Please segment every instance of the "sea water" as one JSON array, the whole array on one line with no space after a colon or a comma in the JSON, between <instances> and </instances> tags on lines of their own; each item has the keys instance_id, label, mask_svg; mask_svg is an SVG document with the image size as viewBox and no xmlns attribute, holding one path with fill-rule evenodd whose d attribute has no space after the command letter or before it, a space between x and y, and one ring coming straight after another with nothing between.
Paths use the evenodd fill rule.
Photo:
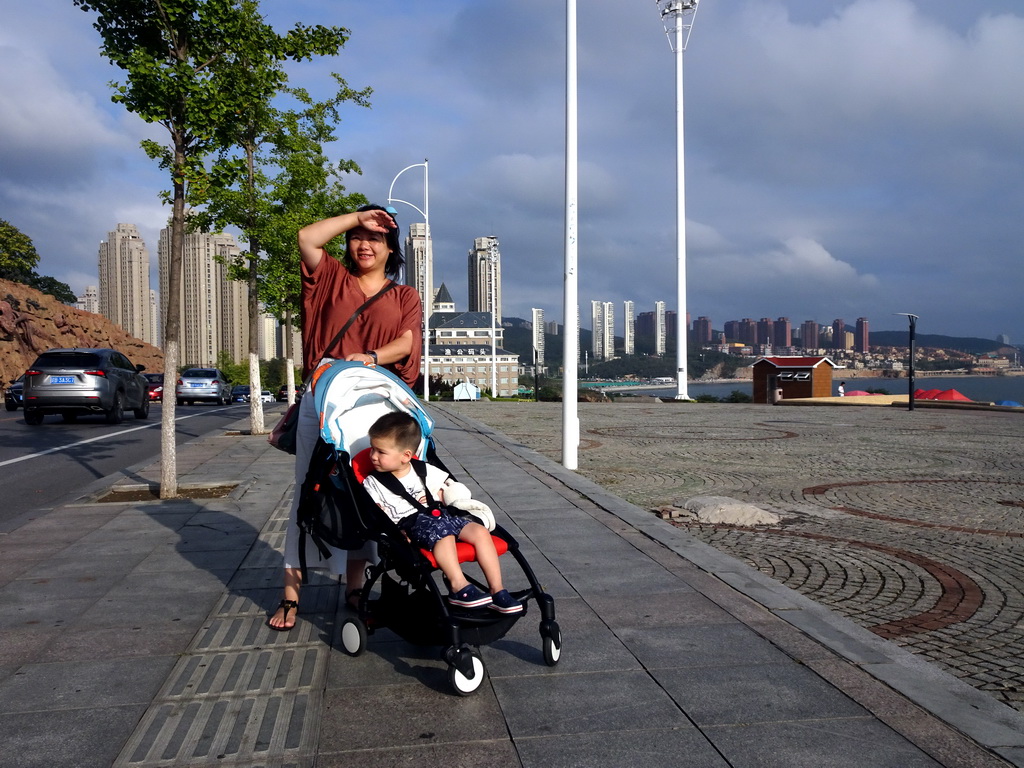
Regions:
<instances>
[{"instance_id":1,"label":"sea water","mask_svg":"<svg viewBox=\"0 0 1024 768\"><path fill-rule=\"evenodd\" d=\"M974 401L985 402L1015 401L1024 404L1024 376L916 376L915 389L925 390L936 389L943 390L954 389ZM868 378L864 377L845 379L833 376L833 395L838 396L838 383L845 381L845 391L883 389L894 395L908 393L909 380L905 378ZM735 390L752 397L753 385L750 379L714 383L688 382L687 393L692 398L707 394L721 399L726 398ZM661 389L648 389L634 393L660 397L674 397L677 391L676 387Z\"/></svg>"}]
</instances>

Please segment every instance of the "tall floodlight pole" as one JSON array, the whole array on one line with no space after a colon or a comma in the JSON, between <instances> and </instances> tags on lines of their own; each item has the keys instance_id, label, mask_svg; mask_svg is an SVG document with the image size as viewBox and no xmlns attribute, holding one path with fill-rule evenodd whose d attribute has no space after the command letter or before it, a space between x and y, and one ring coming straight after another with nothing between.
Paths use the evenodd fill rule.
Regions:
<instances>
[{"instance_id":1,"label":"tall floodlight pole","mask_svg":"<svg viewBox=\"0 0 1024 768\"><path fill-rule=\"evenodd\" d=\"M564 467L571 470L577 469L580 428L578 417L578 329L577 220L578 216L577 199L578 186L577 163L578 142L577 129L577 73L576 0L567 0L566 88L565 187L565 218L563 340L563 381L562 462Z\"/></svg>"},{"instance_id":2,"label":"tall floodlight pole","mask_svg":"<svg viewBox=\"0 0 1024 768\"><path fill-rule=\"evenodd\" d=\"M684 133L683 90L683 57L698 5L698 0L656 0L670 44L675 56L676 116L676 167L677 201L676 217L677 229L677 286L678 300L676 328L677 339L677 400L688 400L687 385L686 263L685 220Z\"/></svg>"},{"instance_id":3,"label":"tall floodlight pole","mask_svg":"<svg viewBox=\"0 0 1024 768\"><path fill-rule=\"evenodd\" d=\"M909 403L908 410L914 411L915 373L914 363L915 355L916 322L919 316L909 313L894 313L907 317L909 322L909 361L908 378L909 394L908 401Z\"/></svg>"},{"instance_id":4,"label":"tall floodlight pole","mask_svg":"<svg viewBox=\"0 0 1024 768\"><path fill-rule=\"evenodd\" d=\"M388 203L396 202L405 204L417 211L424 218L425 226L425 238L422 280L423 300L423 339L422 343L423 377L423 400L429 403L430 391L430 364L429 345L430 333L429 328L430 312L433 297L429 295L431 286L430 277L432 266L432 245L429 218L429 177L428 160L426 159L421 163L413 164L401 170L394 178L389 188ZM424 206L423 210L404 200L394 198L392 194L394 186L398 179L405 171L422 166L424 177Z\"/></svg>"},{"instance_id":5,"label":"tall floodlight pole","mask_svg":"<svg viewBox=\"0 0 1024 768\"><path fill-rule=\"evenodd\" d=\"M497 381L497 357L496 334L497 325L496 320L496 282L497 266L499 255L497 238L492 235L488 251L489 274L488 278L490 293L491 337L491 357L492 361L491 370L491 388L492 398L498 398Z\"/></svg>"}]
</instances>

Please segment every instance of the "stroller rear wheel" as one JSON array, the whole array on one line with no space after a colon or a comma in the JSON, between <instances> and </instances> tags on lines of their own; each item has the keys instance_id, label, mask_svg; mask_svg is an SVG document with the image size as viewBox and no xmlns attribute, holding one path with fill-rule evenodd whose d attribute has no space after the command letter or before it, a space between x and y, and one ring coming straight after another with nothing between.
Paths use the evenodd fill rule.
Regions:
<instances>
[{"instance_id":1,"label":"stroller rear wheel","mask_svg":"<svg viewBox=\"0 0 1024 768\"><path fill-rule=\"evenodd\" d=\"M483 682L485 667L479 649L463 646L457 649L452 648L446 655L449 664L448 671L448 682L459 696L467 696L476 692Z\"/></svg>"},{"instance_id":2,"label":"stroller rear wheel","mask_svg":"<svg viewBox=\"0 0 1024 768\"><path fill-rule=\"evenodd\" d=\"M341 626L340 635L342 650L347 654L354 657L360 655L365 651L367 644L367 629L365 623L357 617L347 617L343 622Z\"/></svg>"}]
</instances>

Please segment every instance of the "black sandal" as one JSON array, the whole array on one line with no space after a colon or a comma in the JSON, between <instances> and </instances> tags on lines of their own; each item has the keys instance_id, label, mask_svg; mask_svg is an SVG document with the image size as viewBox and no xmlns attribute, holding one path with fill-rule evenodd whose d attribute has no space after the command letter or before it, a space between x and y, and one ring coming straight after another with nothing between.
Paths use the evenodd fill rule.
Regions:
<instances>
[{"instance_id":1,"label":"black sandal","mask_svg":"<svg viewBox=\"0 0 1024 768\"><path fill-rule=\"evenodd\" d=\"M283 619L286 623L289 610L295 610L297 620L297 614L298 602L294 600L281 600L277 609L285 608ZM267 626L276 631L287 631L295 627L295 620L290 625L282 626L275 626L269 623L273 617L272 615L267 621Z\"/></svg>"}]
</instances>

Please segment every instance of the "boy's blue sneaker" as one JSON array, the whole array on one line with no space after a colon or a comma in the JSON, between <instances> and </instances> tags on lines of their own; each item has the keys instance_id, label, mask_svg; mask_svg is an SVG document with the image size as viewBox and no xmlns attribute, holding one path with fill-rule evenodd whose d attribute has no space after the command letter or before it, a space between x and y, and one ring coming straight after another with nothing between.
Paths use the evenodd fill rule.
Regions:
<instances>
[{"instance_id":1,"label":"boy's blue sneaker","mask_svg":"<svg viewBox=\"0 0 1024 768\"><path fill-rule=\"evenodd\" d=\"M457 593L450 593L447 598L449 603L456 606L468 608L472 608L486 606L492 602L492 597L471 583Z\"/></svg>"},{"instance_id":2,"label":"boy's blue sneaker","mask_svg":"<svg viewBox=\"0 0 1024 768\"><path fill-rule=\"evenodd\" d=\"M523 605L512 597L508 591L504 589L491 595L491 608L505 614L511 614L518 613L523 611Z\"/></svg>"}]
</instances>

